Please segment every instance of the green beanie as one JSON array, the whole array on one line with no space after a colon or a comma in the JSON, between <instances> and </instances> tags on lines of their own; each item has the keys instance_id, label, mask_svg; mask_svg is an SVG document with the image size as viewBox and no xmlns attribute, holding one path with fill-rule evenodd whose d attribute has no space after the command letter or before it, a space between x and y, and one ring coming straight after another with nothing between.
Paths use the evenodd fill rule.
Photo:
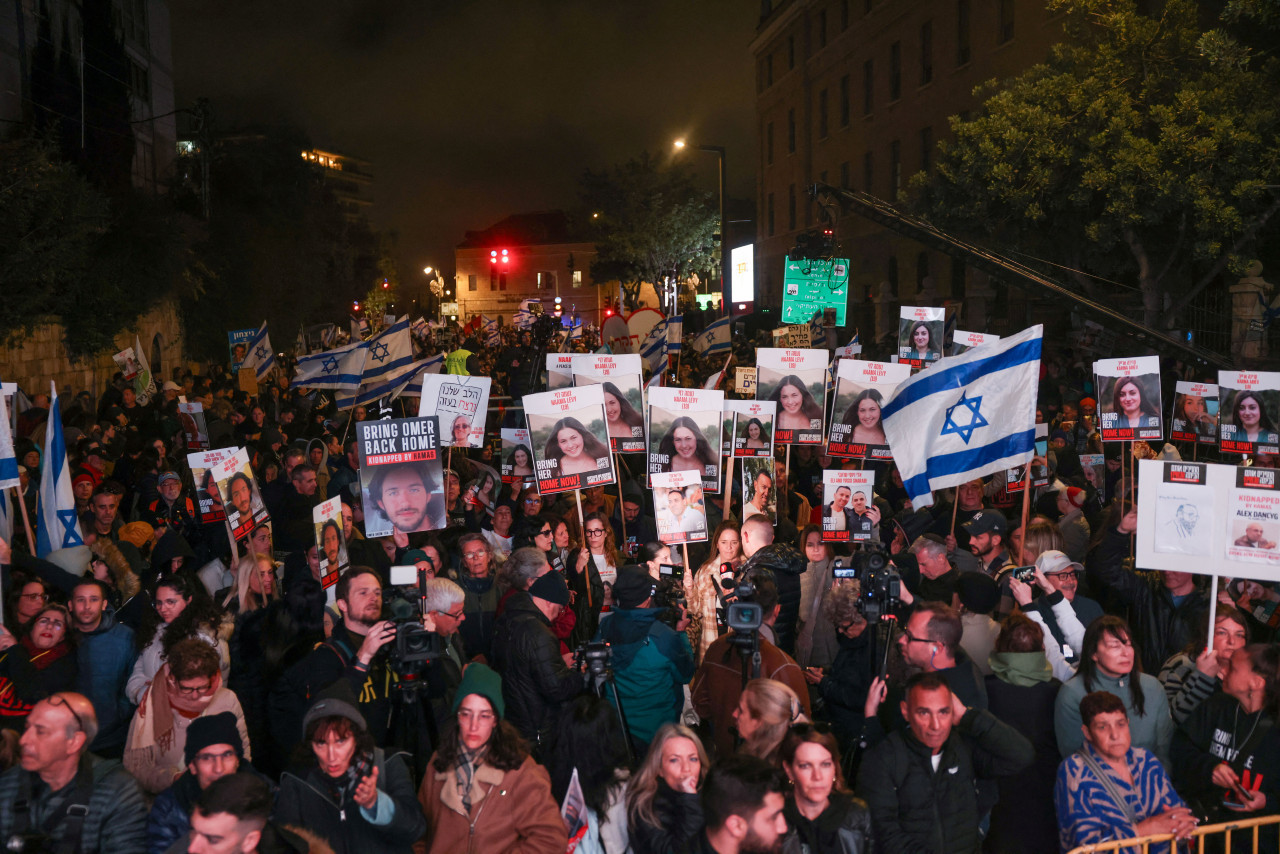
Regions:
<instances>
[{"instance_id":1,"label":"green beanie","mask_svg":"<svg viewBox=\"0 0 1280 854\"><path fill-rule=\"evenodd\" d=\"M471 663L466 668L462 679L456 691L452 711L456 714L461 703L469 694L479 694L490 701L498 718L504 718L505 706L503 698L501 677L492 669L486 665L478 663Z\"/></svg>"}]
</instances>

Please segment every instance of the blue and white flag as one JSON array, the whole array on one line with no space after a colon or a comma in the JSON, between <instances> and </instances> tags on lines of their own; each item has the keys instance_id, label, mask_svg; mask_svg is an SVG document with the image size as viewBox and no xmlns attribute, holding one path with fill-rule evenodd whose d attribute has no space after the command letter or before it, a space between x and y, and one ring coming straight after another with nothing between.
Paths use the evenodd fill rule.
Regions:
<instances>
[{"instance_id":1,"label":"blue and white flag","mask_svg":"<svg viewBox=\"0 0 1280 854\"><path fill-rule=\"evenodd\" d=\"M854 335L850 343L853 344L860 344L860 333L856 329Z\"/></svg>"},{"instance_id":2,"label":"blue and white flag","mask_svg":"<svg viewBox=\"0 0 1280 854\"><path fill-rule=\"evenodd\" d=\"M7 490L0 490L0 539L2 539L7 543L12 543L13 539L13 516L11 502L9 496L9 491Z\"/></svg>"},{"instance_id":3,"label":"blue and white flag","mask_svg":"<svg viewBox=\"0 0 1280 854\"><path fill-rule=\"evenodd\" d=\"M732 344L730 319L726 317L716 321L705 328L692 342L693 350L703 354L712 354L730 350Z\"/></svg>"},{"instance_id":4,"label":"blue and white flag","mask_svg":"<svg viewBox=\"0 0 1280 854\"><path fill-rule=\"evenodd\" d=\"M356 394L352 395L349 391L339 392L336 396L336 406L341 411L360 405L367 406L384 397L393 400L403 394L412 394L421 395L421 376L435 359L425 359L403 366L392 373L384 376L376 383L362 386ZM442 357L439 364L443 364ZM411 389L416 386L416 391Z\"/></svg>"},{"instance_id":5,"label":"blue and white flag","mask_svg":"<svg viewBox=\"0 0 1280 854\"><path fill-rule=\"evenodd\" d=\"M4 394L0 392L0 497L11 487L20 487L20 479L17 460L11 430L11 423Z\"/></svg>"},{"instance_id":6,"label":"blue and white flag","mask_svg":"<svg viewBox=\"0 0 1280 854\"><path fill-rule=\"evenodd\" d=\"M577 341L582 339L583 335L584 325L582 321L579 321L578 323L570 328L568 334L568 339L571 341Z\"/></svg>"},{"instance_id":7,"label":"blue and white flag","mask_svg":"<svg viewBox=\"0 0 1280 854\"><path fill-rule=\"evenodd\" d=\"M400 377L402 370L413 363L413 353L408 321L402 320L390 326L368 341L368 354L365 360L362 386L367 387L384 384L391 376Z\"/></svg>"},{"instance_id":8,"label":"blue and white flag","mask_svg":"<svg viewBox=\"0 0 1280 854\"><path fill-rule=\"evenodd\" d=\"M241 364L241 369L248 368L254 369L256 377L259 381L263 381L275 364L275 354L269 338L267 323L264 321L247 349L245 357Z\"/></svg>"},{"instance_id":9,"label":"blue and white flag","mask_svg":"<svg viewBox=\"0 0 1280 854\"><path fill-rule=\"evenodd\" d=\"M666 359L666 320L657 323L650 331L640 346L640 354L652 371L658 371L658 364Z\"/></svg>"},{"instance_id":10,"label":"blue and white flag","mask_svg":"<svg viewBox=\"0 0 1280 854\"><path fill-rule=\"evenodd\" d=\"M59 404L55 383L51 382L51 400L47 422L44 452L41 471L39 524L37 535L37 557L44 558L52 551L85 544L76 512Z\"/></svg>"},{"instance_id":11,"label":"blue and white flag","mask_svg":"<svg viewBox=\"0 0 1280 854\"><path fill-rule=\"evenodd\" d=\"M421 316L410 324L411 334L419 338L425 338L428 333L428 324Z\"/></svg>"},{"instance_id":12,"label":"blue and white flag","mask_svg":"<svg viewBox=\"0 0 1280 854\"><path fill-rule=\"evenodd\" d=\"M916 509L933 504L933 490L957 486L974 478L1027 463L1034 456L1035 416L1043 327L1037 325L997 343L971 350L906 380L882 410L883 427L906 490Z\"/></svg>"},{"instance_id":13,"label":"blue and white flag","mask_svg":"<svg viewBox=\"0 0 1280 854\"><path fill-rule=\"evenodd\" d=\"M486 346L495 347L501 345L501 336L499 327L496 319L491 319L482 314L482 329Z\"/></svg>"},{"instance_id":14,"label":"blue and white flag","mask_svg":"<svg viewBox=\"0 0 1280 854\"><path fill-rule=\"evenodd\" d=\"M445 360L445 353L442 352L436 355L420 361L412 377L399 394L406 396L415 396L420 397L422 393L422 379L425 374L432 373L437 374L442 372Z\"/></svg>"},{"instance_id":15,"label":"blue and white flag","mask_svg":"<svg viewBox=\"0 0 1280 854\"><path fill-rule=\"evenodd\" d=\"M811 346L815 348L822 348L826 346L826 333L821 321L822 313L817 311L809 323L810 339Z\"/></svg>"},{"instance_id":16,"label":"blue and white flag","mask_svg":"<svg viewBox=\"0 0 1280 854\"><path fill-rule=\"evenodd\" d=\"M368 351L368 342L357 341L346 346L299 358L297 362L297 371L291 383L292 388L304 387L346 390L354 393L360 384Z\"/></svg>"},{"instance_id":17,"label":"blue and white flag","mask_svg":"<svg viewBox=\"0 0 1280 854\"><path fill-rule=\"evenodd\" d=\"M522 306L514 313L512 322L515 327L519 329L527 329L531 327L536 319L532 312Z\"/></svg>"},{"instance_id":18,"label":"blue and white flag","mask_svg":"<svg viewBox=\"0 0 1280 854\"><path fill-rule=\"evenodd\" d=\"M352 341L356 341L361 340L369 333L370 329L367 319L363 317L358 318L350 317L350 336Z\"/></svg>"},{"instance_id":19,"label":"blue and white flag","mask_svg":"<svg viewBox=\"0 0 1280 854\"><path fill-rule=\"evenodd\" d=\"M682 315L675 315L667 319L666 324L666 334L667 350L668 354L681 352L683 334L682 325Z\"/></svg>"},{"instance_id":20,"label":"blue and white flag","mask_svg":"<svg viewBox=\"0 0 1280 854\"><path fill-rule=\"evenodd\" d=\"M645 383L645 389L663 386L663 378L669 369L670 363L664 351L656 369L654 370L650 380Z\"/></svg>"}]
</instances>

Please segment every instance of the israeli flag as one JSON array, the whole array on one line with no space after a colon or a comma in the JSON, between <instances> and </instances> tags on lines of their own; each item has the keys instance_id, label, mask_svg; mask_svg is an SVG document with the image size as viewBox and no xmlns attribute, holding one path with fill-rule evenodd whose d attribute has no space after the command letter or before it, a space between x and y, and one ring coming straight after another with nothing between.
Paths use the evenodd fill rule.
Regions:
<instances>
[{"instance_id":1,"label":"israeli flag","mask_svg":"<svg viewBox=\"0 0 1280 854\"><path fill-rule=\"evenodd\" d=\"M390 381L392 377L399 378L405 368L410 367L414 360L408 320L403 320L395 323L368 341L368 354L365 360L362 382L363 387L381 386Z\"/></svg>"},{"instance_id":2,"label":"israeli flag","mask_svg":"<svg viewBox=\"0 0 1280 854\"><path fill-rule=\"evenodd\" d=\"M368 349L368 342L358 341L346 346L298 358L297 371L291 383L291 388L307 387L354 391L360 385Z\"/></svg>"},{"instance_id":3,"label":"israeli flag","mask_svg":"<svg viewBox=\"0 0 1280 854\"><path fill-rule=\"evenodd\" d=\"M434 356L420 361L410 380L404 387L399 395L421 397L422 391L422 380L424 375L429 373L438 374L442 372L446 354L442 352Z\"/></svg>"},{"instance_id":4,"label":"israeli flag","mask_svg":"<svg viewBox=\"0 0 1280 854\"><path fill-rule=\"evenodd\" d=\"M826 334L821 322L821 312L816 312L809 322L810 340L812 348L822 348L826 346Z\"/></svg>"},{"instance_id":5,"label":"israeli flag","mask_svg":"<svg viewBox=\"0 0 1280 854\"><path fill-rule=\"evenodd\" d=\"M37 557L44 558L52 551L85 544L76 512L58 400L55 383L51 382L51 400L46 428L45 447L41 474L39 524L37 535Z\"/></svg>"},{"instance_id":6,"label":"israeli flag","mask_svg":"<svg viewBox=\"0 0 1280 854\"><path fill-rule=\"evenodd\" d=\"M497 320L489 318L481 314L482 326L485 336L486 346L495 347L501 344L501 335Z\"/></svg>"},{"instance_id":7,"label":"israeli flag","mask_svg":"<svg viewBox=\"0 0 1280 854\"><path fill-rule=\"evenodd\" d=\"M860 334L858 330L855 330L855 333L850 343L853 344L860 344Z\"/></svg>"},{"instance_id":8,"label":"israeli flag","mask_svg":"<svg viewBox=\"0 0 1280 854\"><path fill-rule=\"evenodd\" d=\"M667 319L666 324L666 336L667 350L668 354L681 352L683 334L682 327L682 315L676 315Z\"/></svg>"},{"instance_id":9,"label":"israeli flag","mask_svg":"<svg viewBox=\"0 0 1280 854\"><path fill-rule=\"evenodd\" d=\"M584 325L581 320L577 324L571 327L568 334L568 339L571 341L581 340L583 336Z\"/></svg>"},{"instance_id":10,"label":"israeli flag","mask_svg":"<svg viewBox=\"0 0 1280 854\"><path fill-rule=\"evenodd\" d=\"M536 319L532 312L522 305L514 314L512 322L515 327L519 329L527 329L531 327Z\"/></svg>"},{"instance_id":11,"label":"israeli flag","mask_svg":"<svg viewBox=\"0 0 1280 854\"><path fill-rule=\"evenodd\" d=\"M996 343L971 350L906 380L882 410L883 427L905 487L915 509L933 504L933 490L957 486L974 478L1027 463L1034 456L1035 416L1043 327L1038 325Z\"/></svg>"},{"instance_id":12,"label":"israeli flag","mask_svg":"<svg viewBox=\"0 0 1280 854\"><path fill-rule=\"evenodd\" d=\"M692 346L695 351L704 354L711 354L730 350L732 344L730 319L726 317L716 321L709 325L705 330L693 339Z\"/></svg>"},{"instance_id":13,"label":"israeli flag","mask_svg":"<svg viewBox=\"0 0 1280 854\"><path fill-rule=\"evenodd\" d=\"M410 325L411 333L416 337L421 338L425 338L428 332L428 326L426 321L420 317L412 322Z\"/></svg>"},{"instance_id":14,"label":"israeli flag","mask_svg":"<svg viewBox=\"0 0 1280 854\"><path fill-rule=\"evenodd\" d=\"M670 367L669 359L663 351L658 366L654 371L649 381L645 383L645 389L663 386L663 379Z\"/></svg>"},{"instance_id":15,"label":"israeli flag","mask_svg":"<svg viewBox=\"0 0 1280 854\"><path fill-rule=\"evenodd\" d=\"M10 419L4 394L0 392L0 497L11 487L20 487L20 479L17 459L11 432Z\"/></svg>"},{"instance_id":16,"label":"israeli flag","mask_svg":"<svg viewBox=\"0 0 1280 854\"><path fill-rule=\"evenodd\" d=\"M11 503L9 497L9 490L0 490L0 539L2 539L7 543L13 543L13 517Z\"/></svg>"},{"instance_id":17,"label":"israeli flag","mask_svg":"<svg viewBox=\"0 0 1280 854\"><path fill-rule=\"evenodd\" d=\"M640 354L652 371L658 372L658 364L666 359L666 321L661 321L650 330L640 347Z\"/></svg>"},{"instance_id":18,"label":"israeli flag","mask_svg":"<svg viewBox=\"0 0 1280 854\"><path fill-rule=\"evenodd\" d=\"M384 397L393 399L403 393L404 389L416 376L420 375L428 359L417 362L411 362L383 375L376 382L362 384L352 403L348 401L351 392L337 394L338 409L342 409L357 405L367 405Z\"/></svg>"},{"instance_id":19,"label":"israeli flag","mask_svg":"<svg viewBox=\"0 0 1280 854\"><path fill-rule=\"evenodd\" d=\"M256 378L260 381L264 380L275 364L275 354L270 341L266 322L264 321L249 346L244 360L241 364L241 368L251 368L255 370Z\"/></svg>"}]
</instances>

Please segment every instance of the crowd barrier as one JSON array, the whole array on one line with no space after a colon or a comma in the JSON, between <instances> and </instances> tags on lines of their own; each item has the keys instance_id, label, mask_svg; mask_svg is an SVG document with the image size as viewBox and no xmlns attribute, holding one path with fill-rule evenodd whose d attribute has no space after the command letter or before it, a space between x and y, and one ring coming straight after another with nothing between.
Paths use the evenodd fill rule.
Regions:
<instances>
[{"instance_id":1,"label":"crowd barrier","mask_svg":"<svg viewBox=\"0 0 1280 854\"><path fill-rule=\"evenodd\" d=\"M1252 852L1259 853L1259 827L1280 824L1280 814L1256 818L1198 827L1193 833L1191 839L1177 846L1177 852L1193 851L1197 854L1205 854L1207 842L1220 838L1222 842L1221 847L1215 845L1212 850L1232 852L1233 833L1249 833L1252 837ZM1068 854L1100 854L1104 852L1131 852L1140 851L1144 854L1149 854L1153 846L1171 841L1174 837L1165 833L1136 838L1122 839L1082 846L1072 849ZM1280 845L1275 850L1280 852Z\"/></svg>"}]
</instances>

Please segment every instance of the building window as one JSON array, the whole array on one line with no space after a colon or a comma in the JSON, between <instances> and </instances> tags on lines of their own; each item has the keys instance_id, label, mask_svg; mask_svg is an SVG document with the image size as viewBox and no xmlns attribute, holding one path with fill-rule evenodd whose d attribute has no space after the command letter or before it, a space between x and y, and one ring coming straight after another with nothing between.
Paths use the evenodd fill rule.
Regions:
<instances>
[{"instance_id":1,"label":"building window","mask_svg":"<svg viewBox=\"0 0 1280 854\"><path fill-rule=\"evenodd\" d=\"M970 36L971 18L971 0L957 0L957 55L956 62L957 66L963 66L970 62L971 56L971 40Z\"/></svg>"},{"instance_id":2,"label":"building window","mask_svg":"<svg viewBox=\"0 0 1280 854\"><path fill-rule=\"evenodd\" d=\"M840 187L843 189L851 189L850 174L850 165L849 161L843 161L840 166Z\"/></svg>"},{"instance_id":3,"label":"building window","mask_svg":"<svg viewBox=\"0 0 1280 854\"><path fill-rule=\"evenodd\" d=\"M540 289L551 289L555 287L556 283L556 274L553 272L538 272L536 275L536 286Z\"/></svg>"},{"instance_id":4,"label":"building window","mask_svg":"<svg viewBox=\"0 0 1280 854\"><path fill-rule=\"evenodd\" d=\"M825 9L819 11L818 16L818 40L820 48L825 48L827 41L827 14Z\"/></svg>"},{"instance_id":5,"label":"building window","mask_svg":"<svg viewBox=\"0 0 1280 854\"><path fill-rule=\"evenodd\" d=\"M928 20L921 25L920 36L920 80L922 86L932 82L933 72L933 44L932 21Z\"/></svg>"},{"instance_id":6,"label":"building window","mask_svg":"<svg viewBox=\"0 0 1280 854\"><path fill-rule=\"evenodd\" d=\"M1013 39L1014 35L1015 9L1015 0L999 0L997 44L1003 44Z\"/></svg>"},{"instance_id":7,"label":"building window","mask_svg":"<svg viewBox=\"0 0 1280 854\"><path fill-rule=\"evenodd\" d=\"M890 45L889 66L890 103L896 101L901 97L901 42L895 42Z\"/></svg>"},{"instance_id":8,"label":"building window","mask_svg":"<svg viewBox=\"0 0 1280 854\"><path fill-rule=\"evenodd\" d=\"M769 166L773 163L774 153L774 147L773 143L774 137L774 126L772 122L768 122L766 126L765 142L766 154L766 162Z\"/></svg>"},{"instance_id":9,"label":"building window","mask_svg":"<svg viewBox=\"0 0 1280 854\"><path fill-rule=\"evenodd\" d=\"M848 29L849 22L849 0L841 0L840 23L841 33Z\"/></svg>"},{"instance_id":10,"label":"building window","mask_svg":"<svg viewBox=\"0 0 1280 854\"><path fill-rule=\"evenodd\" d=\"M795 230L796 226L796 188L794 184L789 185L788 210L788 226L789 230Z\"/></svg>"},{"instance_id":11,"label":"building window","mask_svg":"<svg viewBox=\"0 0 1280 854\"><path fill-rule=\"evenodd\" d=\"M795 39L794 34L788 37L787 49L788 51L788 70L794 69L795 65Z\"/></svg>"},{"instance_id":12,"label":"building window","mask_svg":"<svg viewBox=\"0 0 1280 854\"><path fill-rule=\"evenodd\" d=\"M819 91L818 100L818 104L819 122L818 135L820 139L828 137L828 90L823 89Z\"/></svg>"},{"instance_id":13,"label":"building window","mask_svg":"<svg viewBox=\"0 0 1280 854\"><path fill-rule=\"evenodd\" d=\"M920 156L921 170L927 172L931 169L932 163L932 159L933 139L931 126L926 126L920 130Z\"/></svg>"},{"instance_id":14,"label":"building window","mask_svg":"<svg viewBox=\"0 0 1280 854\"><path fill-rule=\"evenodd\" d=\"M129 69L129 88L132 95L141 101L149 102L151 97L149 75L149 70L129 57L128 61Z\"/></svg>"},{"instance_id":15,"label":"building window","mask_svg":"<svg viewBox=\"0 0 1280 854\"><path fill-rule=\"evenodd\" d=\"M868 115L872 112L874 103L874 61L869 59L864 62L863 72L864 106L864 115Z\"/></svg>"},{"instance_id":16,"label":"building window","mask_svg":"<svg viewBox=\"0 0 1280 854\"><path fill-rule=\"evenodd\" d=\"M775 199L773 193L769 193L767 197L767 234L772 237L775 233Z\"/></svg>"},{"instance_id":17,"label":"building window","mask_svg":"<svg viewBox=\"0 0 1280 854\"><path fill-rule=\"evenodd\" d=\"M477 291L478 287L477 279L477 275L473 274L469 274L467 278L468 291L472 292Z\"/></svg>"},{"instance_id":18,"label":"building window","mask_svg":"<svg viewBox=\"0 0 1280 854\"><path fill-rule=\"evenodd\" d=\"M573 270L572 273L571 279L573 287L580 287L583 283L583 276L581 270Z\"/></svg>"},{"instance_id":19,"label":"building window","mask_svg":"<svg viewBox=\"0 0 1280 854\"><path fill-rule=\"evenodd\" d=\"M863 164L863 188L864 192L871 194L873 190L873 153L869 151L864 153Z\"/></svg>"},{"instance_id":20,"label":"building window","mask_svg":"<svg viewBox=\"0 0 1280 854\"><path fill-rule=\"evenodd\" d=\"M890 192L890 201L898 201L901 186L901 144L899 140L895 140L890 143L890 171L891 175Z\"/></svg>"},{"instance_id":21,"label":"building window","mask_svg":"<svg viewBox=\"0 0 1280 854\"><path fill-rule=\"evenodd\" d=\"M850 78L847 73L840 78L840 123L841 127L847 127L850 120Z\"/></svg>"},{"instance_id":22,"label":"building window","mask_svg":"<svg viewBox=\"0 0 1280 854\"><path fill-rule=\"evenodd\" d=\"M788 153L795 153L796 149L796 131L795 110L792 108L788 110Z\"/></svg>"}]
</instances>

